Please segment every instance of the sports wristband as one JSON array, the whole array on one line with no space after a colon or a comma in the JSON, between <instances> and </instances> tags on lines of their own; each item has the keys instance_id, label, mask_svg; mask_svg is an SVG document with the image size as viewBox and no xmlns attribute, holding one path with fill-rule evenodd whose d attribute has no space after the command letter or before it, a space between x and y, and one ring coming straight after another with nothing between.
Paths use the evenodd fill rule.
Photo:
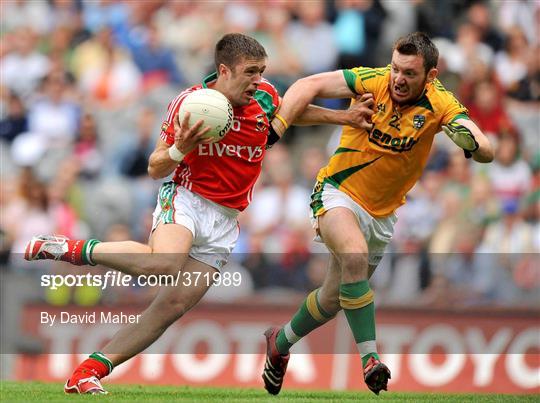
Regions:
<instances>
[{"instance_id":1,"label":"sports wristband","mask_svg":"<svg viewBox=\"0 0 540 403\"><path fill-rule=\"evenodd\" d=\"M270 125L268 137L267 141L266 148L267 149L271 148L276 142L280 140L281 137L277 134L274 128Z\"/></svg>"},{"instance_id":2,"label":"sports wristband","mask_svg":"<svg viewBox=\"0 0 540 403\"><path fill-rule=\"evenodd\" d=\"M168 152L169 156L173 161L180 162L184 159L185 155L181 151L177 149L177 147L173 144L172 146L168 148Z\"/></svg>"},{"instance_id":3,"label":"sports wristband","mask_svg":"<svg viewBox=\"0 0 540 403\"><path fill-rule=\"evenodd\" d=\"M285 119L283 117L276 113L274 116L276 118L282 123L285 129L286 130L287 130L289 126Z\"/></svg>"}]
</instances>

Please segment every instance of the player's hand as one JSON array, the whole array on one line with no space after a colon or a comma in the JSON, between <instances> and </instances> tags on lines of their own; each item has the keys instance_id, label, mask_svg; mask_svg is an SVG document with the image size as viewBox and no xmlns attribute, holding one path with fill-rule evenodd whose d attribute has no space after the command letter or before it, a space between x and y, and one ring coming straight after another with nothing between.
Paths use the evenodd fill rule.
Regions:
<instances>
[{"instance_id":1,"label":"player's hand","mask_svg":"<svg viewBox=\"0 0 540 403\"><path fill-rule=\"evenodd\" d=\"M204 121L199 119L191 128L189 125L190 112L186 112L181 122L178 114L176 114L173 121L174 125L175 135L174 139L176 148L184 154L187 154L200 144L207 144L213 142L213 139L204 137L211 129L210 127L203 127Z\"/></svg>"},{"instance_id":2,"label":"player's hand","mask_svg":"<svg viewBox=\"0 0 540 403\"><path fill-rule=\"evenodd\" d=\"M475 151L479 148L479 145L471 131L466 127L455 122L452 122L447 125L441 127L446 135L457 145L464 150L466 158L470 158L472 155L471 153Z\"/></svg>"},{"instance_id":3,"label":"player's hand","mask_svg":"<svg viewBox=\"0 0 540 403\"><path fill-rule=\"evenodd\" d=\"M348 112L349 110L350 121L349 125L356 128L363 129L367 130L368 132L372 130L373 126L371 119L375 111L375 101L371 93L367 93L356 97L356 101L349 107Z\"/></svg>"}]
</instances>

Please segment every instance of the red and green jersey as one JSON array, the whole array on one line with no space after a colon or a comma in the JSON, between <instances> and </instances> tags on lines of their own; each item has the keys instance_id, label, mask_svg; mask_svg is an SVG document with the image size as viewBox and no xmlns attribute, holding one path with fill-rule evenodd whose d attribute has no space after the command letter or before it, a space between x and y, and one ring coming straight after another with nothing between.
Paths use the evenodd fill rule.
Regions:
<instances>
[{"instance_id":1,"label":"red and green jersey","mask_svg":"<svg viewBox=\"0 0 540 403\"><path fill-rule=\"evenodd\" d=\"M270 123L279 105L279 94L271 83L263 79L256 92L248 105L234 108L234 117L232 127L228 134L218 143L202 144L188 154L178 166L174 174L174 181L189 190L211 201L227 207L243 211L251 201L252 197L253 187L261 172ZM174 127L173 120L183 100L192 92L212 85L218 75L214 73L204 79L202 83L185 90L176 97L169 105L166 118L162 126L161 139L171 146L174 142Z\"/></svg>"}]
</instances>

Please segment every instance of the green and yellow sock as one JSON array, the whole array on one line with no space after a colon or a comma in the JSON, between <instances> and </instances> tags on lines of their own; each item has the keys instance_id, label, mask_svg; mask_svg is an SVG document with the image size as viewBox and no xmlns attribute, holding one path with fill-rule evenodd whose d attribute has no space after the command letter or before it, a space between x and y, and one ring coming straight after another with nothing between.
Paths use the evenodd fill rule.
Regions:
<instances>
[{"instance_id":1,"label":"green and yellow sock","mask_svg":"<svg viewBox=\"0 0 540 403\"><path fill-rule=\"evenodd\" d=\"M349 325L362 358L363 367L365 366L370 357L379 358L377 353L375 325L374 294L370 288L368 280L363 280L353 283L341 284L340 289L340 304L343 309Z\"/></svg>"},{"instance_id":2,"label":"green and yellow sock","mask_svg":"<svg viewBox=\"0 0 540 403\"><path fill-rule=\"evenodd\" d=\"M320 289L316 289L309 294L293 317L278 333L276 340L276 345L279 352L284 355L288 354L290 348L295 343L312 331L332 319L333 315L328 314L320 305L317 295Z\"/></svg>"}]
</instances>

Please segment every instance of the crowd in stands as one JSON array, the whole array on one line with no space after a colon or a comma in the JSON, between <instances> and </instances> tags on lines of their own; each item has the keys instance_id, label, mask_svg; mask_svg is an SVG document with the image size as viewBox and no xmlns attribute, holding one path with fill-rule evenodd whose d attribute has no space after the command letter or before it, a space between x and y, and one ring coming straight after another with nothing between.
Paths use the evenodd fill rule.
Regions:
<instances>
[{"instance_id":1,"label":"crowd in stands","mask_svg":"<svg viewBox=\"0 0 540 403\"><path fill-rule=\"evenodd\" d=\"M35 234L62 234L71 237L146 241L151 227L151 216L160 182L151 180L146 173L147 160L154 147L167 106L179 91L200 81L213 70L213 44L226 32L244 32L261 41L270 57L265 75L283 93L298 78L320 72L357 66L383 66L389 63L392 43L400 36L420 29L433 37L440 51L439 78L458 97L496 148L495 162L485 165L473 163L442 134L437 136L425 174L408 196L408 203L397 211L399 219L393 242L373 279L378 303L437 307L460 306L538 306L540 289L540 0L509 0L485 1L461 0L436 1L426 0L245 1L101 0L6 0L1 3L0 53L1 235L0 257L3 269L27 273L60 269L53 265L26 264L21 258L25 243ZM257 184L252 205L240 215L241 234L229 270L240 270L247 285L239 294L296 295L321 285L329 253L315 241L309 218L309 196L317 173L335 149L340 127L304 127L291 130L284 140L267 153L262 176ZM343 102L325 102L329 107L347 107ZM144 294L141 290L122 291L128 293Z\"/></svg>"}]
</instances>

